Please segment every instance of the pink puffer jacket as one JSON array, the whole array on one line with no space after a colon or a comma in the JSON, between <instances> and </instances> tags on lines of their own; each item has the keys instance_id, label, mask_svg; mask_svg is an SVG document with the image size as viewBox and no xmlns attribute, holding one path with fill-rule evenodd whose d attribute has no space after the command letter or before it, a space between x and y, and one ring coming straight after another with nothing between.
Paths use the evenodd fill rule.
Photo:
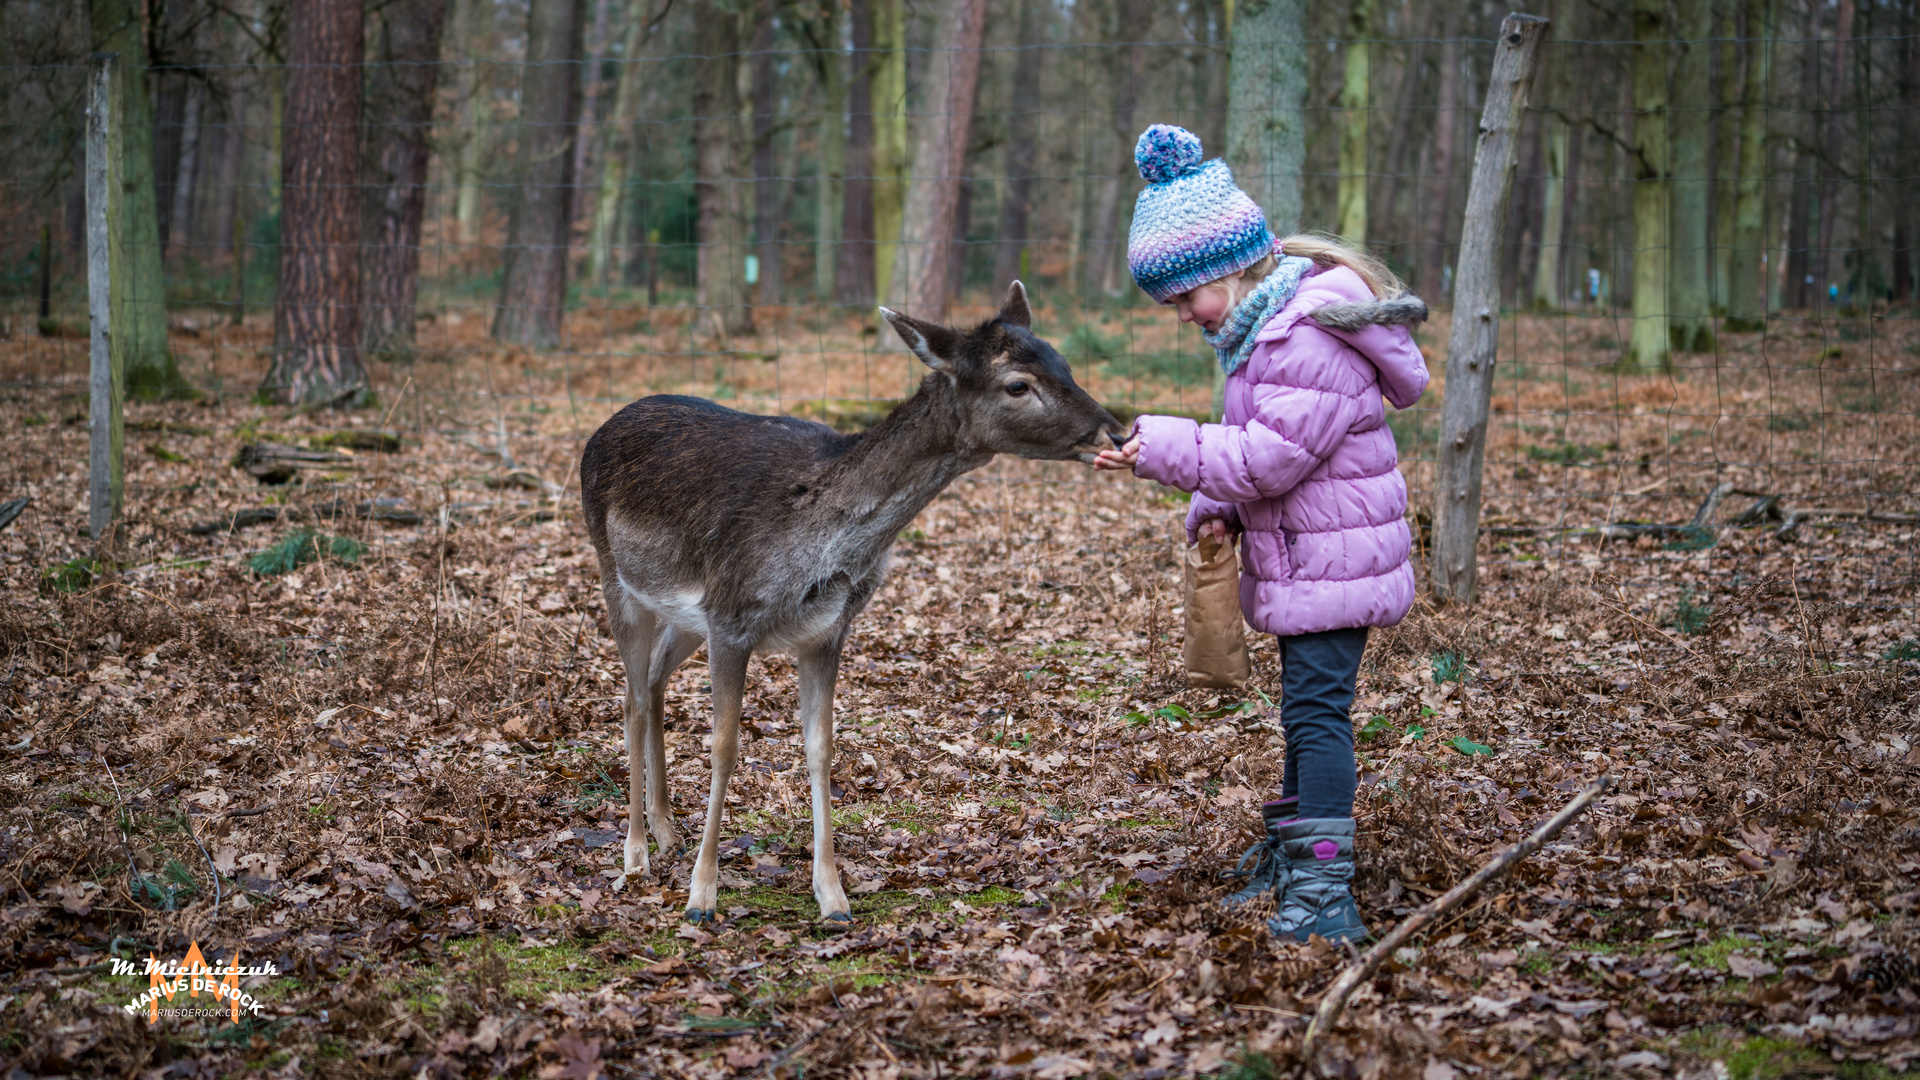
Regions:
<instances>
[{"instance_id":1,"label":"pink puffer jacket","mask_svg":"<svg viewBox=\"0 0 1920 1080\"><path fill-rule=\"evenodd\" d=\"M1191 542L1201 521L1218 516L1242 536L1241 608L1251 626L1282 637L1344 628L1390 626L1404 618L1415 595L1409 528L1404 518L1408 497L1381 397L1402 410L1415 404L1427 384L1429 372L1405 325L1405 302L1378 302L1357 274L1341 266L1307 277L1290 303L1255 333L1257 344L1248 361L1225 382L1224 424L1201 424L1179 417L1141 416L1134 427L1141 441L1135 474L1194 493L1186 524ZM1345 329L1326 327L1308 316L1328 304L1342 305L1341 318L1323 317Z\"/></svg>"}]
</instances>

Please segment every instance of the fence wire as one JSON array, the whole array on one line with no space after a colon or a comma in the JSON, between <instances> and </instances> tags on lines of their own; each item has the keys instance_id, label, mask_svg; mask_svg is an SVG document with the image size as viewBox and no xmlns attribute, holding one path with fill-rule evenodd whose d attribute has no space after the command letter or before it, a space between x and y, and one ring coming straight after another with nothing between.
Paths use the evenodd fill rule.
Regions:
<instances>
[{"instance_id":1,"label":"fence wire","mask_svg":"<svg viewBox=\"0 0 1920 1080\"><path fill-rule=\"evenodd\" d=\"M1651 618L1766 576L1791 578L1800 596L1911 631L1915 601L1916 277L1912 185L1919 172L1920 50L1915 7L1763 1L1739 5L1556 12L1523 134L1502 250L1501 350L1484 477L1482 589L1605 579ZM444 491L424 517L491 507L507 520L566 513L579 443L613 408L647 392L689 393L856 430L912 391L920 374L875 320L901 246L929 242L900 230L920 133L955 118L927 100L940 12L879 3L661 8L603 0L581 9L575 59L528 61L527 5L459 0L428 63L391 59L406 4L369 19L356 131L363 262L390 146L417 141L426 151L412 325L365 351L376 404L345 424L401 429L422 445L414 463L457 471L490 454L489 495ZM1197 333L1138 293L1125 270L1125 233L1138 190L1131 140L1149 122L1185 124L1222 154L1234 123L1230 67L1268 43L1233 34L1229 4L993 0L950 236L948 321L983 319L1015 276L1039 304L1037 327L1114 412L1212 416L1217 364ZM275 353L290 67L285 19L212 10L191 28L150 33L152 211L163 281L131 280L131 305L164 310L172 353L201 403L135 405L131 418L161 435L204 414L224 438L321 423L249 404ZM1298 208L1281 226L1347 234L1387 260L1437 311L1417 337L1436 375L1444 372L1452 266L1493 43L1479 7L1397 4L1313 13L1288 75L1303 82L1299 176L1240 178ZM42 14L5 56L0 268L12 472L50 513L83 506L85 482L63 441L87 367L80 158L87 27ZM962 481L958 505L935 504L919 542L1055 577L1081 553L1163 549L1178 539L1176 503L1117 529L1092 480L1073 468L1004 462ZM557 340L535 348L496 340L508 254L540 246L514 237L529 142L559 147L566 233L564 315ZM1441 381L1418 406L1392 416L1421 543L1429 520ZM530 87L557 62L571 82L561 122L543 131ZM307 491L379 505L379 485L315 477ZM1659 303L1635 279L1655 264L1669 279ZM732 48L711 51L709 19L731 20ZM192 518L194 492L150 497ZM425 92L432 98L410 112L390 95ZM1640 203L1652 184L1665 205L1652 215ZM739 311L712 300L743 289Z\"/></svg>"}]
</instances>

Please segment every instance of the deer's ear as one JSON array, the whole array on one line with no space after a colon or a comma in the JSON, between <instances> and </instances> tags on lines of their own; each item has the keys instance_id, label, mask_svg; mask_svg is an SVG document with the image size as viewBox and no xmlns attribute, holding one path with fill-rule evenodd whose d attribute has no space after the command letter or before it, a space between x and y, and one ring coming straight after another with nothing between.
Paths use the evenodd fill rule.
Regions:
<instances>
[{"instance_id":1,"label":"deer's ear","mask_svg":"<svg viewBox=\"0 0 1920 1080\"><path fill-rule=\"evenodd\" d=\"M879 307L880 313L896 331L907 346L922 362L935 371L951 374L957 359L955 355L960 336L950 328L914 319L885 307Z\"/></svg>"},{"instance_id":2,"label":"deer's ear","mask_svg":"<svg viewBox=\"0 0 1920 1080\"><path fill-rule=\"evenodd\" d=\"M1014 280L1011 284L996 318L1000 323L1025 329L1031 329L1032 318L1026 289L1019 280Z\"/></svg>"}]
</instances>

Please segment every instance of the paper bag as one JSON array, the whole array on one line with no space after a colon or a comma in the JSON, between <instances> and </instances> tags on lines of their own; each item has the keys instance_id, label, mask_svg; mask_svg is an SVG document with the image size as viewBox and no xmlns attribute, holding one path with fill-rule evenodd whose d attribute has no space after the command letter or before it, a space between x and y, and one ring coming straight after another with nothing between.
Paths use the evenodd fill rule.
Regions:
<instances>
[{"instance_id":1,"label":"paper bag","mask_svg":"<svg viewBox=\"0 0 1920 1080\"><path fill-rule=\"evenodd\" d=\"M1189 686L1197 688L1244 688L1251 677L1239 595L1237 558L1233 543L1202 535L1198 543L1185 551L1185 658Z\"/></svg>"}]
</instances>

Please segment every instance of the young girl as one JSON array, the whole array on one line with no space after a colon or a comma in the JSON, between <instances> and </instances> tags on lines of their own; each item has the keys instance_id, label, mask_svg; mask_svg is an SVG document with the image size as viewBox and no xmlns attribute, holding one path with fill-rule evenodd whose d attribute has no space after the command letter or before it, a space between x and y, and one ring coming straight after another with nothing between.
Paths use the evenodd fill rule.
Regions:
<instances>
[{"instance_id":1,"label":"young girl","mask_svg":"<svg viewBox=\"0 0 1920 1080\"><path fill-rule=\"evenodd\" d=\"M1376 259L1326 239L1298 236L1275 243L1260 208L1235 185L1224 161L1203 161L1200 139L1179 127L1153 125L1136 144L1136 163L1149 185L1139 196L1129 238L1129 265L1140 288L1202 329L1226 373L1223 424L1205 424L1170 416L1141 416L1125 446L1102 453L1098 468L1122 470L1194 493L1186 523L1189 538L1240 536L1242 612L1255 629L1277 635L1283 662L1284 798L1262 806L1267 839L1248 853L1235 873L1253 880L1224 902L1234 907L1271 891L1278 907L1268 926L1277 935L1345 940L1369 936L1348 887L1353 874L1355 763L1350 711L1368 627L1395 625L1415 598L1406 490L1381 399L1407 409L1421 396L1429 374L1406 326L1425 318L1426 308Z\"/></svg>"}]
</instances>

